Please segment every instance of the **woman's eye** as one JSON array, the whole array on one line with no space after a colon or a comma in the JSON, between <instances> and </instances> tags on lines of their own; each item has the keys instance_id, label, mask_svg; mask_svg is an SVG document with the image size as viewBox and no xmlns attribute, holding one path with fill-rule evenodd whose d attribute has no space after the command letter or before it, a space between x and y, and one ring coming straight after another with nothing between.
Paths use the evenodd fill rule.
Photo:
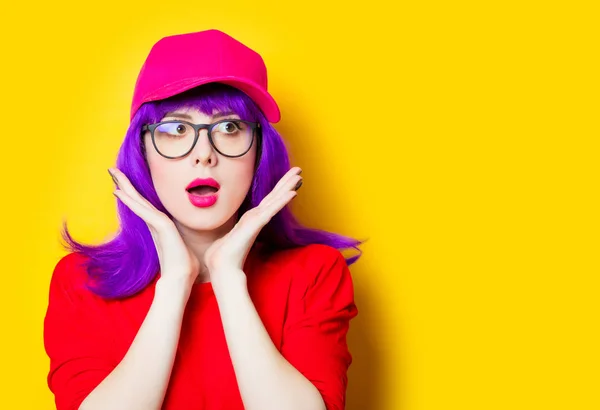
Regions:
<instances>
[{"instance_id":1,"label":"woman's eye","mask_svg":"<svg viewBox=\"0 0 600 410\"><path fill-rule=\"evenodd\" d=\"M159 128L159 132L164 133L166 133L174 135L182 135L186 133L187 132L187 128L185 124L179 123L168 123L166 124L162 124Z\"/></svg>"},{"instance_id":2,"label":"woman's eye","mask_svg":"<svg viewBox=\"0 0 600 410\"><path fill-rule=\"evenodd\" d=\"M174 125L173 129L174 133L179 134L185 134L187 130L187 127L183 124L172 124Z\"/></svg>"},{"instance_id":3,"label":"woman's eye","mask_svg":"<svg viewBox=\"0 0 600 410\"><path fill-rule=\"evenodd\" d=\"M220 124L219 130L223 132L229 133L233 133L239 130L239 126L234 122L228 121L230 122L224 122Z\"/></svg>"}]
</instances>

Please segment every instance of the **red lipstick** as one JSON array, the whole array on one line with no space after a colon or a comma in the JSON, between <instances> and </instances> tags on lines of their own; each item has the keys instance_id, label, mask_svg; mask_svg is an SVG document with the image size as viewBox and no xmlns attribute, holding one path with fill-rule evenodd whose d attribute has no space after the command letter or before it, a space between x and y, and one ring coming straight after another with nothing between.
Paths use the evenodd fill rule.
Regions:
<instances>
[{"instance_id":1,"label":"red lipstick","mask_svg":"<svg viewBox=\"0 0 600 410\"><path fill-rule=\"evenodd\" d=\"M219 183L212 178L202 179L196 178L185 188L188 193L188 197L193 206L200 207L209 207L215 204L218 198L218 191L220 187Z\"/></svg>"},{"instance_id":2,"label":"red lipstick","mask_svg":"<svg viewBox=\"0 0 600 410\"><path fill-rule=\"evenodd\" d=\"M215 180L211 178L204 179L197 178L192 181L188 185L185 190L189 190L192 188L199 186L209 186L217 189L217 191L220 187L219 183Z\"/></svg>"}]
</instances>

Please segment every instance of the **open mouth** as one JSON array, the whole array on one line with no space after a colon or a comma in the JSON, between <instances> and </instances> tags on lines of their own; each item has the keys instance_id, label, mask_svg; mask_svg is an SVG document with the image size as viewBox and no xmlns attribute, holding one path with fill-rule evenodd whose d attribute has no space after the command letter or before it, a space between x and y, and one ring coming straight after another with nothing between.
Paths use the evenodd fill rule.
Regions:
<instances>
[{"instance_id":1,"label":"open mouth","mask_svg":"<svg viewBox=\"0 0 600 410\"><path fill-rule=\"evenodd\" d=\"M205 196L210 195L215 193L219 190L218 189L214 187L206 185L201 185L188 189L187 191L191 194L198 196Z\"/></svg>"}]
</instances>

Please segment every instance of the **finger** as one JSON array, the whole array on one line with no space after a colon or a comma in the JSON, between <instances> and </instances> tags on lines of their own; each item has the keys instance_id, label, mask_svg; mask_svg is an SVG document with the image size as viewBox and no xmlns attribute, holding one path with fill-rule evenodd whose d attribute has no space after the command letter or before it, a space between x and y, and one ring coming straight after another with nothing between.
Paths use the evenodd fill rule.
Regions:
<instances>
[{"instance_id":1,"label":"finger","mask_svg":"<svg viewBox=\"0 0 600 410\"><path fill-rule=\"evenodd\" d=\"M299 175L295 175L287 180L277 191L272 191L268 196L263 199L259 205L259 207L270 207L273 202L277 202L282 196L287 196L290 191L296 191L302 184L303 178Z\"/></svg>"},{"instance_id":2,"label":"finger","mask_svg":"<svg viewBox=\"0 0 600 410\"><path fill-rule=\"evenodd\" d=\"M121 171L117 168L110 168L109 171L114 177L119 188L120 189L129 195L132 199L141 204L144 204L152 209L156 210L156 208L145 198L139 193L131 183L127 176Z\"/></svg>"},{"instance_id":3,"label":"finger","mask_svg":"<svg viewBox=\"0 0 600 410\"><path fill-rule=\"evenodd\" d=\"M283 176L275 187L261 202L258 206L247 211L240 219L231 231L225 237L235 237L235 241L239 243L248 243L254 241L262 229L272 218L276 214L298 194L294 188L302 178L298 175L301 169L297 167L291 169Z\"/></svg>"},{"instance_id":4,"label":"finger","mask_svg":"<svg viewBox=\"0 0 600 410\"><path fill-rule=\"evenodd\" d=\"M290 179L292 179L297 176L301 174L302 170L300 167L293 167L281 178L273 189L272 191L276 191L276 190L280 189L288 183Z\"/></svg>"},{"instance_id":5,"label":"finger","mask_svg":"<svg viewBox=\"0 0 600 410\"><path fill-rule=\"evenodd\" d=\"M140 203L136 201L129 195L125 191L121 190L117 190L112 193L119 199L133 212L147 223L153 226L158 226L161 221L159 220L159 216L155 211Z\"/></svg>"},{"instance_id":6,"label":"finger","mask_svg":"<svg viewBox=\"0 0 600 410\"><path fill-rule=\"evenodd\" d=\"M247 228L248 235L258 234L262 228L268 224L275 215L289 203L292 199L298 195L296 191L288 191L280 195L273 199L268 205L255 209L256 214L249 218L250 222L239 228L246 230Z\"/></svg>"},{"instance_id":7,"label":"finger","mask_svg":"<svg viewBox=\"0 0 600 410\"><path fill-rule=\"evenodd\" d=\"M271 196L275 196L283 189L285 189L285 187L290 181L292 179L298 176L302 171L300 167L294 167L289 170L278 182L268 195L263 199L267 199Z\"/></svg>"},{"instance_id":8,"label":"finger","mask_svg":"<svg viewBox=\"0 0 600 410\"><path fill-rule=\"evenodd\" d=\"M283 176L267 196L266 195L258 206L269 206L271 202L283 194L286 195L286 193L295 188L298 183L302 178L297 170L301 172L300 168L296 168L291 169L287 174Z\"/></svg>"},{"instance_id":9,"label":"finger","mask_svg":"<svg viewBox=\"0 0 600 410\"><path fill-rule=\"evenodd\" d=\"M280 211L295 198L299 194L295 191L288 191L285 195L281 195L278 199L274 201L270 204L268 212L269 216L269 220L274 216Z\"/></svg>"},{"instance_id":10,"label":"finger","mask_svg":"<svg viewBox=\"0 0 600 410\"><path fill-rule=\"evenodd\" d=\"M258 215L257 218L262 226L266 225L278 212L294 198L299 194L294 190L282 191L279 195L272 198L268 203L256 208L255 212L256 211Z\"/></svg>"},{"instance_id":11,"label":"finger","mask_svg":"<svg viewBox=\"0 0 600 410\"><path fill-rule=\"evenodd\" d=\"M279 196L275 200L271 201L269 206L257 207L246 212L230 232L226 236L229 240L239 244L244 244L253 243L263 227L271 220L274 215L278 212L297 195L297 191L287 191L287 194L283 194Z\"/></svg>"}]
</instances>

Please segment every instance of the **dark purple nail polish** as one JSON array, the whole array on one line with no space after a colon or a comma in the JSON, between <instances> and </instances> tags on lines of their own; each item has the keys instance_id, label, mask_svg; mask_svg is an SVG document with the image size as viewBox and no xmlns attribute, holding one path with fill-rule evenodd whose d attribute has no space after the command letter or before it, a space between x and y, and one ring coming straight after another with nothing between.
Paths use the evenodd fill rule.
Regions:
<instances>
[{"instance_id":1,"label":"dark purple nail polish","mask_svg":"<svg viewBox=\"0 0 600 410\"><path fill-rule=\"evenodd\" d=\"M119 185L113 174L112 174L110 170L108 170L109 175L110 175L113 180L113 181L117 186L118 187Z\"/></svg>"}]
</instances>

